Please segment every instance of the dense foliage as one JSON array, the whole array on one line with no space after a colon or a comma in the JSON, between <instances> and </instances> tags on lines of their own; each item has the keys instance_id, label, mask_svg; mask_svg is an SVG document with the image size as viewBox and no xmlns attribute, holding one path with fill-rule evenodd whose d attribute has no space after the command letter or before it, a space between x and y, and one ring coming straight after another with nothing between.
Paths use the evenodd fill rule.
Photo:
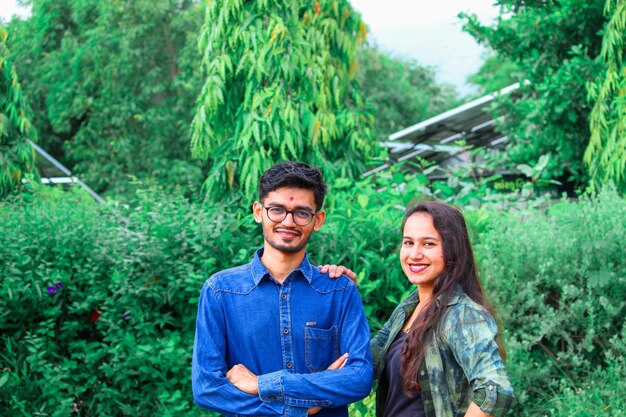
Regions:
<instances>
[{"instance_id":1,"label":"dense foliage","mask_svg":"<svg viewBox=\"0 0 626 417\"><path fill-rule=\"evenodd\" d=\"M74 194L39 193L35 199L7 201L0 208L0 350L0 415L99 416L190 416L203 414L192 402L189 379L196 304L201 284L210 273L247 261L262 238L247 209L226 201L209 206L190 203L184 198L149 189L138 192L129 206L101 207ZM625 362L626 267L623 261L626 203L612 190L595 197L552 205L545 214L527 204L507 203L466 211L474 234L475 247L487 293L498 310L508 353L508 366L517 397L512 415L613 415L626 406L623 399ZM422 182L410 181L399 188L389 181L372 184L340 180L334 183L327 204L328 222L313 238L311 252L314 262L339 262L352 266L359 275L361 292L373 331L381 326L396 303L410 291L396 257L402 206L421 194ZM373 398L353 407L353 415L373 414Z\"/></svg>"},{"instance_id":2,"label":"dense foliage","mask_svg":"<svg viewBox=\"0 0 626 417\"><path fill-rule=\"evenodd\" d=\"M494 304L499 310L507 345L509 370L515 387L517 399L513 415L553 415L558 416L617 415L626 408L623 394L626 384L622 376L626 370L626 327L623 318L626 311L626 265L623 260L626 247L622 239L626 232L626 203L612 190L595 197L582 199L576 203L563 201L550 207L545 215L540 212L522 212L512 216L501 213L490 217L478 236L477 256L480 260L484 283Z\"/></svg>"},{"instance_id":3,"label":"dense foliage","mask_svg":"<svg viewBox=\"0 0 626 417\"><path fill-rule=\"evenodd\" d=\"M175 416L199 414L192 403L189 387L190 363L197 300L203 279L212 271L245 260L249 253L229 243L232 237L226 230L247 230L232 214L219 208L206 208L189 204L183 198L152 194L148 191L140 193L133 206L114 208L99 206L76 195L61 195L33 203L17 202L0 208L1 248L0 277L2 297L0 311L12 313L0 315L0 361L3 371L0 377L0 415L31 416L38 412L52 416L141 416L152 415ZM254 233L244 232L246 239L253 239Z\"/></svg>"},{"instance_id":4,"label":"dense foliage","mask_svg":"<svg viewBox=\"0 0 626 417\"><path fill-rule=\"evenodd\" d=\"M588 178L586 169L583 164L583 153L589 141L589 113L591 108L587 100L586 83L597 78L602 66L596 59L600 53L602 40L601 33L605 23L603 12L604 0L527 1L523 0L500 0L501 13L496 23L490 26L481 24L476 16L464 14L465 28L478 42L488 47L496 53L496 57L486 63L490 66L483 69L482 81L487 82L500 79L511 81L507 74L515 74L518 81L530 81L518 94L502 100L497 113L507 115L499 127L512 143L506 151L513 164L534 165L542 155L550 155L550 162L548 168L552 178L571 183L575 187L584 187Z\"/></svg>"},{"instance_id":5,"label":"dense foliage","mask_svg":"<svg viewBox=\"0 0 626 417\"><path fill-rule=\"evenodd\" d=\"M502 57L492 52L488 52L482 65L477 72L468 76L468 82L477 86L478 90L477 95L480 96L493 93L518 82L524 79L524 72L512 61L508 58Z\"/></svg>"},{"instance_id":6,"label":"dense foliage","mask_svg":"<svg viewBox=\"0 0 626 417\"><path fill-rule=\"evenodd\" d=\"M196 49L203 21L204 5L191 1L154 3L146 0L109 2L33 0L32 15L24 20L15 18L9 23L11 56L23 85L24 95L33 105L32 121L40 133L42 147L100 193L120 195L131 189L130 180L152 178L167 189L182 187L190 194L196 194L205 178L208 166L192 160L189 143L195 102L202 88L201 66L202 56ZM264 78L286 76L281 70L270 71L271 63L286 64L280 48L299 45L300 40L316 44L301 53L319 54L325 50L313 40L318 36L334 45L335 53L305 64L322 72L322 61L332 65L328 72L310 74L309 85L314 91L304 91L305 85L290 88L291 99L282 101L286 105L292 100L308 100L310 106L320 114L320 121L334 119L341 128L328 130L322 122L317 138L328 138L345 131L351 109L365 117L357 119L359 126L371 128L371 114L376 117L375 128L383 135L448 107L454 98L448 87L435 82L433 71L366 46L356 49L356 65L354 50L358 36L364 36L364 29L355 14L333 26L333 11L321 3L319 15L303 6L298 13L308 13L312 24L330 28L296 34L276 35L272 58L254 65L263 65ZM252 61L234 61L233 65L240 70L233 82L242 81L252 68ZM336 37L326 34L331 28L357 31ZM291 156L287 142L280 137L284 152L270 157ZM305 141L311 131L300 131L291 139ZM341 83L324 85L334 73ZM337 92L344 94L340 109L335 102ZM333 144L340 150L349 143L343 139ZM352 77L364 86L360 96ZM266 116L287 117L283 111ZM234 119L225 118L223 122L232 127ZM375 137L364 130L361 139ZM315 126L315 120L307 118L308 127ZM348 79L352 80L348 86L339 85ZM316 144L328 146L327 142L320 140ZM258 132L265 133L262 121ZM345 167L339 163L333 163L333 167ZM297 90L301 97L292 97ZM349 62L349 69L341 67ZM328 99L328 106L321 106Z\"/></svg>"},{"instance_id":7,"label":"dense foliage","mask_svg":"<svg viewBox=\"0 0 626 417\"><path fill-rule=\"evenodd\" d=\"M371 111L375 116L375 129L380 140L384 141L391 134L449 109L457 103L458 99L452 85L443 84L436 81L436 74L433 68L420 66L416 62L387 54L378 49L375 45L366 45L359 48L357 55L358 65L356 77L363 91L363 95L371 107Z\"/></svg>"},{"instance_id":8,"label":"dense foliage","mask_svg":"<svg viewBox=\"0 0 626 417\"><path fill-rule=\"evenodd\" d=\"M357 45L365 40L366 30L359 14L353 11L348 0L244 2L240 0L216 0L209 3L206 21L199 38L204 52L203 61L206 77L193 123L193 151L197 157L211 161L210 171L206 184L210 196L217 197L229 190L243 191L244 196L254 192L260 173L279 160L299 160L323 167L325 171L334 176L353 177L363 172L366 158L373 153L372 115L366 112L354 75L357 67L356 58Z\"/></svg>"},{"instance_id":9,"label":"dense foliage","mask_svg":"<svg viewBox=\"0 0 626 417\"><path fill-rule=\"evenodd\" d=\"M8 31L0 24L0 199L13 190L21 188L22 180L26 174L35 172L35 159L33 150L27 140L37 141L36 132L30 120L30 108L23 94L18 77L7 46Z\"/></svg>"},{"instance_id":10,"label":"dense foliage","mask_svg":"<svg viewBox=\"0 0 626 417\"><path fill-rule=\"evenodd\" d=\"M622 192L626 193L626 102L624 98L626 89L626 62L623 57L626 50L626 0L606 0L605 12L609 20L603 36L601 56L602 60L605 64L605 70L600 80L589 83L588 87L590 98L595 104L591 113L591 136L589 145L585 153L585 162L590 166L591 180L591 188L597 187L611 180L615 182Z\"/></svg>"},{"instance_id":11,"label":"dense foliage","mask_svg":"<svg viewBox=\"0 0 626 417\"><path fill-rule=\"evenodd\" d=\"M54 0L33 0L32 15L26 20L13 19L9 25L12 58L23 84L24 92L34 109L33 122L40 134L42 147L70 168L96 191L119 193L127 190L130 178L145 179L149 177L167 187L184 186L189 190L198 189L203 180L202 165L191 160L189 148L189 125L192 119L194 103L201 85L198 68L199 56L196 48L197 34L203 18L203 5L190 1L106 1L74 0L61 2Z\"/></svg>"}]
</instances>

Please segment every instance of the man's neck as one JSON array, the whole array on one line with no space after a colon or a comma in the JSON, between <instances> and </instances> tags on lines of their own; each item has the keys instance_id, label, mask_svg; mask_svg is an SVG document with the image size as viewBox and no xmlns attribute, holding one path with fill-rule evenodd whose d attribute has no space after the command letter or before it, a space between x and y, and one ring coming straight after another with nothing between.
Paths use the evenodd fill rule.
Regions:
<instances>
[{"instance_id":1,"label":"man's neck","mask_svg":"<svg viewBox=\"0 0 626 417\"><path fill-rule=\"evenodd\" d=\"M292 271L299 267L304 258L306 251L304 250L294 253L288 253L277 250L266 243L264 247L263 255L260 259L262 263L268 270L271 274L278 282L282 283Z\"/></svg>"}]
</instances>

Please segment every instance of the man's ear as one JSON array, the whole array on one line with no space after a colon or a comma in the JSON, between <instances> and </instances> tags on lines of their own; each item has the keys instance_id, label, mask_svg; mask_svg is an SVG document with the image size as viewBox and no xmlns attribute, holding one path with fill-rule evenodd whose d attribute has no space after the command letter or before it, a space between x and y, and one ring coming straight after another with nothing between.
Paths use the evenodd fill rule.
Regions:
<instances>
[{"instance_id":1,"label":"man's ear","mask_svg":"<svg viewBox=\"0 0 626 417\"><path fill-rule=\"evenodd\" d=\"M257 223L261 223L262 221L262 216L263 206L258 201L254 201L252 209L254 218Z\"/></svg>"},{"instance_id":2,"label":"man's ear","mask_svg":"<svg viewBox=\"0 0 626 417\"><path fill-rule=\"evenodd\" d=\"M316 231L320 230L325 220L325 212L323 211L319 211L315 218L314 229Z\"/></svg>"}]
</instances>

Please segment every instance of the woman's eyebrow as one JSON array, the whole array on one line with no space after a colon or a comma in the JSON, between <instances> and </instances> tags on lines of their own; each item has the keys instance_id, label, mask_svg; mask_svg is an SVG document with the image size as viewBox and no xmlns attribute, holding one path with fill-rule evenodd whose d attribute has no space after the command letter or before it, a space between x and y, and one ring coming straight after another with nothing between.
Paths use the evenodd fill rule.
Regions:
<instances>
[{"instance_id":1,"label":"woman's eyebrow","mask_svg":"<svg viewBox=\"0 0 626 417\"><path fill-rule=\"evenodd\" d=\"M403 236L403 238L401 239L408 240L419 240L421 241L426 240L430 240L439 241L439 239L435 237L426 236L424 237L419 237L415 238L410 236Z\"/></svg>"}]
</instances>

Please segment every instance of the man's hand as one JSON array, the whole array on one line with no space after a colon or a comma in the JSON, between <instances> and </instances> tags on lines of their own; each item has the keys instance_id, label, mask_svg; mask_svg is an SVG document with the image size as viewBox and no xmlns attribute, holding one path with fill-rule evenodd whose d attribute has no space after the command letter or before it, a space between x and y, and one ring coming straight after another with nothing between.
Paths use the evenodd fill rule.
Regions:
<instances>
[{"instance_id":1,"label":"man's hand","mask_svg":"<svg viewBox=\"0 0 626 417\"><path fill-rule=\"evenodd\" d=\"M348 352L343 354L331 364L327 369L328 370L335 370L342 369L345 365L349 356Z\"/></svg>"},{"instance_id":2,"label":"man's hand","mask_svg":"<svg viewBox=\"0 0 626 417\"><path fill-rule=\"evenodd\" d=\"M243 365L241 363L234 366L227 372L226 377L233 385L243 392L253 395L258 395L258 377ZM332 363L327 369L330 370L335 370L342 369L347 361L349 354L345 353ZM309 415L315 414L322 409L319 407L314 407L307 410Z\"/></svg>"},{"instance_id":3,"label":"man's hand","mask_svg":"<svg viewBox=\"0 0 626 417\"><path fill-rule=\"evenodd\" d=\"M240 390L246 393L253 395L258 395L258 377L254 374L242 364L238 364L234 366L227 372L226 377L232 384Z\"/></svg>"},{"instance_id":4,"label":"man's hand","mask_svg":"<svg viewBox=\"0 0 626 417\"><path fill-rule=\"evenodd\" d=\"M334 279L343 276L341 275L346 275L350 279L357 285L357 277L355 272L348 268L344 266L340 265L331 265L327 264L320 267L320 273L328 273L330 278Z\"/></svg>"},{"instance_id":5,"label":"man's hand","mask_svg":"<svg viewBox=\"0 0 626 417\"><path fill-rule=\"evenodd\" d=\"M335 370L342 369L345 365L349 356L349 353L345 353L341 356L328 367L327 370ZM313 415L317 413L321 410L321 407L313 407L308 409L308 415Z\"/></svg>"}]
</instances>

